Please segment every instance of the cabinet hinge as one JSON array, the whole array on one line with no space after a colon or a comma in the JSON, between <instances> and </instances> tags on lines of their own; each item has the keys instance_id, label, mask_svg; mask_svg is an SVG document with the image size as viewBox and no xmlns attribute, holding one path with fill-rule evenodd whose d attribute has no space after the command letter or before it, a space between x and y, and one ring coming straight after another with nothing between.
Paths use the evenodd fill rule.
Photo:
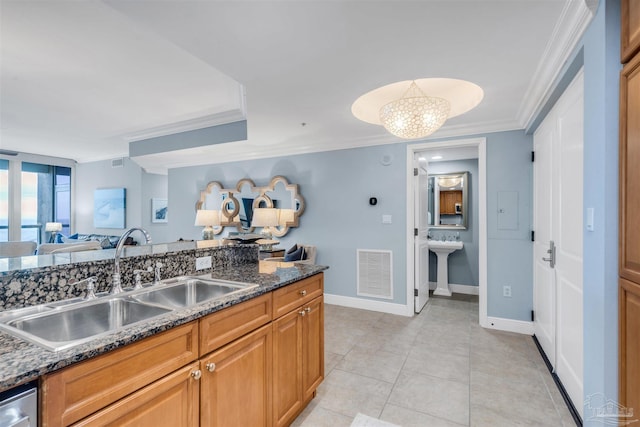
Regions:
<instances>
[{"instance_id":1,"label":"cabinet hinge","mask_svg":"<svg viewBox=\"0 0 640 427\"><path fill-rule=\"evenodd\" d=\"M531 241L534 242L535 242L535 234L534 230L531 230Z\"/></svg>"},{"instance_id":2,"label":"cabinet hinge","mask_svg":"<svg viewBox=\"0 0 640 427\"><path fill-rule=\"evenodd\" d=\"M414 168L413 170L413 174L414 176L418 176L418 168Z\"/></svg>"},{"instance_id":3,"label":"cabinet hinge","mask_svg":"<svg viewBox=\"0 0 640 427\"><path fill-rule=\"evenodd\" d=\"M418 229L416 228L414 228L414 236L418 236Z\"/></svg>"},{"instance_id":4,"label":"cabinet hinge","mask_svg":"<svg viewBox=\"0 0 640 427\"><path fill-rule=\"evenodd\" d=\"M535 160L535 153L533 150L531 153L531 162L534 162Z\"/></svg>"},{"instance_id":5,"label":"cabinet hinge","mask_svg":"<svg viewBox=\"0 0 640 427\"><path fill-rule=\"evenodd\" d=\"M418 295L418 289L414 289L414 296L417 297Z\"/></svg>"},{"instance_id":6,"label":"cabinet hinge","mask_svg":"<svg viewBox=\"0 0 640 427\"><path fill-rule=\"evenodd\" d=\"M534 310L531 310L531 320L532 322L536 319L535 318Z\"/></svg>"}]
</instances>

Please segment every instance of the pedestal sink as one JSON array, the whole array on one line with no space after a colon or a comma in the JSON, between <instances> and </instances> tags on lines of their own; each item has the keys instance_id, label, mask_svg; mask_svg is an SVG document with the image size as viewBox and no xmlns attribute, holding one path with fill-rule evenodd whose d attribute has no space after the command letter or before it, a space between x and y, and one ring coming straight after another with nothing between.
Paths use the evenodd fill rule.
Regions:
<instances>
[{"instance_id":1,"label":"pedestal sink","mask_svg":"<svg viewBox=\"0 0 640 427\"><path fill-rule=\"evenodd\" d=\"M452 294L449 287L448 278L448 257L450 253L463 248L463 243L459 241L447 241L429 240L428 245L429 249L437 255L438 262L437 265L437 287L434 291L434 295L447 296L451 296Z\"/></svg>"}]
</instances>

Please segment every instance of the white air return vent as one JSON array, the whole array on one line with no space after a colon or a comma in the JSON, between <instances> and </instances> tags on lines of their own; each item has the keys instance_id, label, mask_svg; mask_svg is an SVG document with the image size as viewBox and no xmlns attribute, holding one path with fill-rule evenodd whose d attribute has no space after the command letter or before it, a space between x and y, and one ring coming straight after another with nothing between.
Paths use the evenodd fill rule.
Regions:
<instances>
[{"instance_id":1,"label":"white air return vent","mask_svg":"<svg viewBox=\"0 0 640 427\"><path fill-rule=\"evenodd\" d=\"M392 262L392 252L387 250L373 250L357 249L357 295L376 298L393 299Z\"/></svg>"},{"instance_id":2,"label":"white air return vent","mask_svg":"<svg viewBox=\"0 0 640 427\"><path fill-rule=\"evenodd\" d=\"M115 159L112 159L111 162L111 167L114 168L122 168L124 165L124 158L119 158Z\"/></svg>"}]
</instances>

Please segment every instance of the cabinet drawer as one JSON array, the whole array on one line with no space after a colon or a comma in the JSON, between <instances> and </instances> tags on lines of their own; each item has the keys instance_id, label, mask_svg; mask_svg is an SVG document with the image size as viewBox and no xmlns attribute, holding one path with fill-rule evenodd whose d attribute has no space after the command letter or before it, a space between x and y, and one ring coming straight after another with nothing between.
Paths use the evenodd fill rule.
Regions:
<instances>
[{"instance_id":1,"label":"cabinet drawer","mask_svg":"<svg viewBox=\"0 0 640 427\"><path fill-rule=\"evenodd\" d=\"M200 319L200 354L203 355L215 350L232 341L270 322L272 317L272 301L271 292L264 295L236 305L212 314L204 318Z\"/></svg>"},{"instance_id":2,"label":"cabinet drawer","mask_svg":"<svg viewBox=\"0 0 640 427\"><path fill-rule=\"evenodd\" d=\"M323 294L323 274L321 273L276 290L273 292L274 304L274 319L277 318Z\"/></svg>"},{"instance_id":3,"label":"cabinet drawer","mask_svg":"<svg viewBox=\"0 0 640 427\"><path fill-rule=\"evenodd\" d=\"M42 383L42 401L43 427L67 426L107 406L125 396L159 379L197 359L198 355L198 322L191 322L111 352L77 364L45 376Z\"/></svg>"}]
</instances>

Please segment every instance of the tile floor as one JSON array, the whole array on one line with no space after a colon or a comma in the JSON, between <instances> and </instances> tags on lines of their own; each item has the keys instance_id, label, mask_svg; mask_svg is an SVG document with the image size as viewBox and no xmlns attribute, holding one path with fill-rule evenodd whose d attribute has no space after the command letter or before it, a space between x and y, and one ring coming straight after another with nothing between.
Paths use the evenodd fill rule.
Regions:
<instances>
[{"instance_id":1,"label":"tile floor","mask_svg":"<svg viewBox=\"0 0 640 427\"><path fill-rule=\"evenodd\" d=\"M298 427L349 426L357 412L405 427L514 426L576 426L531 337L483 329L478 324L478 297L454 294L453 298L432 297L421 314L411 318L325 304L325 380L318 389L317 396L292 425Z\"/></svg>"}]
</instances>

